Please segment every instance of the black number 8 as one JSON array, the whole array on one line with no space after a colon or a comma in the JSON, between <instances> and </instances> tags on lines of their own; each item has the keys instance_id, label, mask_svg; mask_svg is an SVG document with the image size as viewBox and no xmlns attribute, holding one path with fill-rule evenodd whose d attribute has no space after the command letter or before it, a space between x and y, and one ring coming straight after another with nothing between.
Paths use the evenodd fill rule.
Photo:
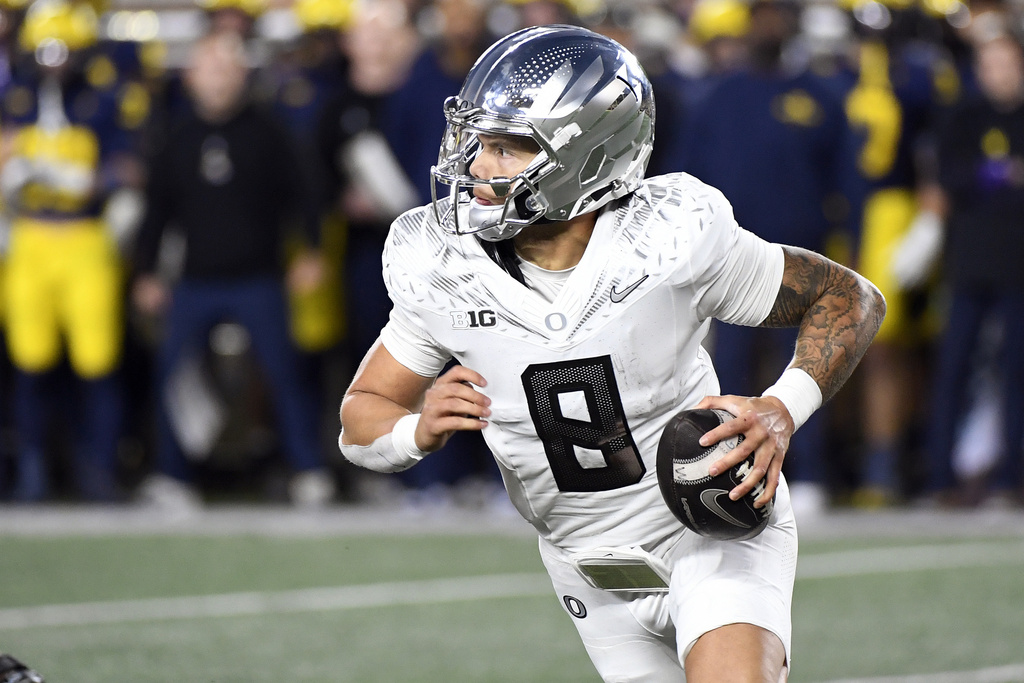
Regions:
<instances>
[{"instance_id":1,"label":"black number 8","mask_svg":"<svg viewBox=\"0 0 1024 683\"><path fill-rule=\"evenodd\" d=\"M529 365L521 376L535 428L542 442L559 490L569 492L591 492L615 489L635 484L641 480L646 470L627 424L610 357L606 356L553 363ZM590 420L578 420L562 414L560 395L583 393ZM585 468L576 456L574 446L602 452L606 466Z\"/></svg>"}]
</instances>

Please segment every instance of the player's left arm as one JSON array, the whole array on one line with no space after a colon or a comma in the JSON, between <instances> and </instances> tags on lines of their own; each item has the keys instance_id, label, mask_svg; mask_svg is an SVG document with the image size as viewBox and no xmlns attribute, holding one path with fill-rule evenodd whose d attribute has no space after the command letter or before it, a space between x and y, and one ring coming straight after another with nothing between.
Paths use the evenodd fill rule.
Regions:
<instances>
[{"instance_id":1,"label":"player's left arm","mask_svg":"<svg viewBox=\"0 0 1024 683\"><path fill-rule=\"evenodd\" d=\"M756 503L759 507L771 500L779 483L783 459L793 432L820 404L832 398L849 378L877 332L885 314L885 301L876 287L857 273L812 251L786 246L784 250L784 268L781 285L774 304L762 327L799 327L794 356L776 391L769 390L763 397L718 396L705 398L697 407L726 409L738 417L706 434L702 441L711 444L738 433L745 437L739 446L712 467L712 475L745 459L751 452L755 452L755 466L747 479L730 494L735 499L745 496L762 478L767 477L766 490Z\"/></svg>"},{"instance_id":2,"label":"player's left arm","mask_svg":"<svg viewBox=\"0 0 1024 683\"><path fill-rule=\"evenodd\" d=\"M849 378L876 334L884 318L886 306L882 294L872 283L854 271L811 251L794 247L784 247L785 263L782 283L775 304L761 327L799 327L795 354L790 366L805 371L820 387L823 402L832 398Z\"/></svg>"}]
</instances>

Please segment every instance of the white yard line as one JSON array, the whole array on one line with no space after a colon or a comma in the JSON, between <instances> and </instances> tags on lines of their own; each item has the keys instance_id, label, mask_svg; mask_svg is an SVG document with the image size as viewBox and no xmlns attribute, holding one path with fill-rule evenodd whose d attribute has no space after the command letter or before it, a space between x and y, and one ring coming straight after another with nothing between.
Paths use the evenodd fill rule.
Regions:
<instances>
[{"instance_id":1,"label":"white yard line","mask_svg":"<svg viewBox=\"0 0 1024 683\"><path fill-rule=\"evenodd\" d=\"M503 508L501 514L470 508L423 509L393 505L337 505L324 510L306 511L282 505L213 505L194 513L173 514L143 507L70 505L0 506L0 536L153 535L232 535L241 533L268 536L320 537L359 534L417 535L425 533L534 535L535 531L521 518ZM1014 537L1024 539L1024 511L926 511L901 509L875 512L839 510L798 520L801 538L810 540L854 537L923 539Z\"/></svg>"},{"instance_id":2,"label":"white yard line","mask_svg":"<svg viewBox=\"0 0 1024 683\"><path fill-rule=\"evenodd\" d=\"M965 671L951 671L917 675L838 679L826 681L820 683L1019 683L1024 680L1024 663L1018 663L1004 666Z\"/></svg>"},{"instance_id":3,"label":"white yard line","mask_svg":"<svg viewBox=\"0 0 1024 683\"><path fill-rule=\"evenodd\" d=\"M489 514L484 511L466 508L422 509L410 507L362 505L346 506L340 505L321 510L301 510L289 505L214 505L196 511L168 511L145 507L68 505L20 506L0 506L0 535L37 537L170 535L223 536L250 534L265 537L330 537L365 534L376 535L419 535L424 533L536 535L534 529L517 514Z\"/></svg>"},{"instance_id":4,"label":"white yard line","mask_svg":"<svg viewBox=\"0 0 1024 683\"><path fill-rule=\"evenodd\" d=\"M0 609L0 630L16 630L37 627L73 626L159 620L241 616L316 611L337 611L361 608L550 595L550 581L545 574L531 573L464 577L266 592L249 592L167 598L48 605ZM1008 543L976 543L861 550L809 555L800 560L797 578L805 580L858 575L970 567L1024 564L1024 544L1013 541Z\"/></svg>"},{"instance_id":5,"label":"white yard line","mask_svg":"<svg viewBox=\"0 0 1024 683\"><path fill-rule=\"evenodd\" d=\"M552 594L551 582L546 574L531 573L452 578L266 592L249 592L166 598L36 606L0 610L0 630L16 630L37 627L76 626L158 620L243 616L322 611L335 611L374 607L496 599Z\"/></svg>"},{"instance_id":6,"label":"white yard line","mask_svg":"<svg viewBox=\"0 0 1024 683\"><path fill-rule=\"evenodd\" d=\"M936 569L947 569L1015 564L1024 564L1024 543L1015 540L1008 542L988 542L924 545L853 550L801 556L798 561L797 579L829 578L867 574L907 572Z\"/></svg>"}]
</instances>

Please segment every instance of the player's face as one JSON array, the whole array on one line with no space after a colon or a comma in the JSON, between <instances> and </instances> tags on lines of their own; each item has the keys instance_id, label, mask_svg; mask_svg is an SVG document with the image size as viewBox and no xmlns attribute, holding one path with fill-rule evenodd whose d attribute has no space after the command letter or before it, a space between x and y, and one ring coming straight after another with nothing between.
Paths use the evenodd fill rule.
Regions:
<instances>
[{"instance_id":1,"label":"player's face","mask_svg":"<svg viewBox=\"0 0 1024 683\"><path fill-rule=\"evenodd\" d=\"M240 38L231 34L216 34L195 47L186 76L186 82L198 109L215 118L233 109L244 95L249 72L245 59L244 46Z\"/></svg>"},{"instance_id":2,"label":"player's face","mask_svg":"<svg viewBox=\"0 0 1024 683\"><path fill-rule=\"evenodd\" d=\"M479 134L481 151L470 166L470 172L476 179L489 180L496 178L511 178L525 170L540 150L537 145L531 138L515 136ZM502 204L504 199L498 197L490 186L481 185L474 187L473 193L476 201L485 204Z\"/></svg>"},{"instance_id":3,"label":"player's face","mask_svg":"<svg viewBox=\"0 0 1024 683\"><path fill-rule=\"evenodd\" d=\"M1008 38L998 38L988 42L978 48L976 60L976 65L979 83L986 96L999 104L1012 104L1018 102L1024 95L1024 53L1014 41Z\"/></svg>"}]
</instances>

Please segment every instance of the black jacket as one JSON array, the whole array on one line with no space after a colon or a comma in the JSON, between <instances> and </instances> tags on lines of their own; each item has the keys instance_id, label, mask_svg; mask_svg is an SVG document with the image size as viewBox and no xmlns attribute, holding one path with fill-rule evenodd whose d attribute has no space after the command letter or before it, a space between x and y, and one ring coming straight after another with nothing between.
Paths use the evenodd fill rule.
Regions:
<instances>
[{"instance_id":1,"label":"black jacket","mask_svg":"<svg viewBox=\"0 0 1024 683\"><path fill-rule=\"evenodd\" d=\"M950 200L945 255L947 277L958 285L992 287L1024 287L1024 177L1014 183L1011 170L1015 165L1024 170L1024 106L1008 112L998 111L988 102L979 98L967 103L952 114L941 134L939 149L940 181Z\"/></svg>"},{"instance_id":2,"label":"black jacket","mask_svg":"<svg viewBox=\"0 0 1024 683\"><path fill-rule=\"evenodd\" d=\"M146 274L154 271L163 231L171 227L182 231L187 242L183 276L189 278L225 280L283 273L283 239L289 225L300 225L311 247L318 243L319 229L315 193L286 130L269 114L249 104L228 121L212 125L190 112L170 128L162 147L150 161L146 212L136 245L136 268Z\"/></svg>"}]
</instances>

